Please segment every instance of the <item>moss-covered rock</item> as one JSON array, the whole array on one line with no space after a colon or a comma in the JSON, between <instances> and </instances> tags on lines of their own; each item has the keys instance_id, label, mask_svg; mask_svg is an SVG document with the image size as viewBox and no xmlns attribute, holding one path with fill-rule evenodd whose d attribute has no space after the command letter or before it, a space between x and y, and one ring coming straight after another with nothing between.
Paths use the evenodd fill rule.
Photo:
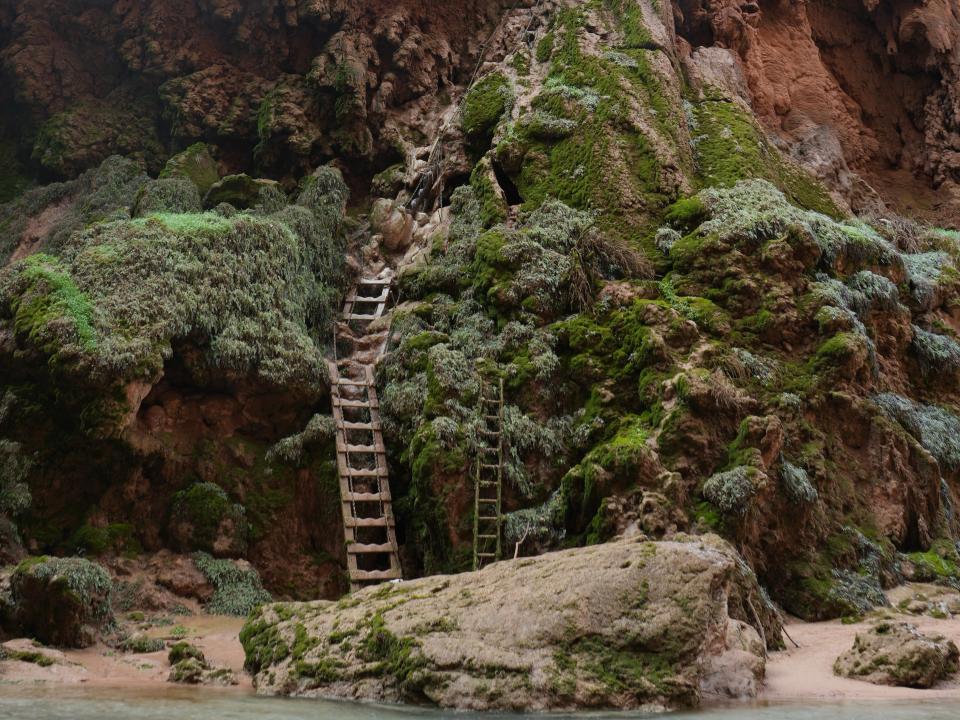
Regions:
<instances>
[{"instance_id":1,"label":"moss-covered rock","mask_svg":"<svg viewBox=\"0 0 960 720\"><path fill-rule=\"evenodd\" d=\"M955 643L941 636L924 635L915 626L901 622L881 622L866 632L857 634L853 648L837 658L834 667L835 674L878 684L926 688L957 673L960 653Z\"/></svg>"},{"instance_id":2,"label":"moss-covered rock","mask_svg":"<svg viewBox=\"0 0 960 720\"><path fill-rule=\"evenodd\" d=\"M253 208L261 202L264 194L277 189L277 184L273 181L262 179L256 179L244 174L226 176L212 185L206 193L203 200L205 208L212 208L224 203L228 204L239 210Z\"/></svg>"},{"instance_id":3,"label":"moss-covered rock","mask_svg":"<svg viewBox=\"0 0 960 720\"><path fill-rule=\"evenodd\" d=\"M184 552L203 550L219 557L241 557L246 553L248 530L245 508L240 504L231 502L223 489L212 483L199 483L174 495L171 512L170 527L171 536Z\"/></svg>"},{"instance_id":4,"label":"moss-covered rock","mask_svg":"<svg viewBox=\"0 0 960 720\"><path fill-rule=\"evenodd\" d=\"M480 573L432 578L368 589L338 603L269 604L250 617L240 637L259 692L390 701L406 700L459 708L548 710L573 707L632 708L650 705L673 707L694 705L702 692L754 692L763 666L761 633L773 644L779 636L779 621L763 599L759 587L728 545L713 536L662 543L620 542L492 565ZM731 641L738 634L749 641Z\"/></svg>"},{"instance_id":5,"label":"moss-covered rock","mask_svg":"<svg viewBox=\"0 0 960 720\"><path fill-rule=\"evenodd\" d=\"M98 564L79 558L61 558L35 557L22 561L10 579L17 620L25 633L51 645L67 647L88 647L114 625L114 619L111 604L112 582L106 570Z\"/></svg>"},{"instance_id":6,"label":"moss-covered rock","mask_svg":"<svg viewBox=\"0 0 960 720\"><path fill-rule=\"evenodd\" d=\"M160 179L173 178L185 178L192 182L196 187L201 197L205 196L212 186L220 180L218 166L211 153L210 147L204 143L195 143L169 159L160 174Z\"/></svg>"}]
</instances>

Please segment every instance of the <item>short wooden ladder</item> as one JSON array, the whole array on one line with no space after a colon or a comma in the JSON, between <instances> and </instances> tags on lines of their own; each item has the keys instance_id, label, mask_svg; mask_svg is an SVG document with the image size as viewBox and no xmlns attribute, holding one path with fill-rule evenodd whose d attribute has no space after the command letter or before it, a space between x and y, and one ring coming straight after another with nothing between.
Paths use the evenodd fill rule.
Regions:
<instances>
[{"instance_id":1,"label":"short wooden ladder","mask_svg":"<svg viewBox=\"0 0 960 720\"><path fill-rule=\"evenodd\" d=\"M480 441L475 466L475 489L473 567L475 571L501 558L502 516L503 446L503 378L493 381L486 381L481 385L480 408Z\"/></svg>"}]
</instances>

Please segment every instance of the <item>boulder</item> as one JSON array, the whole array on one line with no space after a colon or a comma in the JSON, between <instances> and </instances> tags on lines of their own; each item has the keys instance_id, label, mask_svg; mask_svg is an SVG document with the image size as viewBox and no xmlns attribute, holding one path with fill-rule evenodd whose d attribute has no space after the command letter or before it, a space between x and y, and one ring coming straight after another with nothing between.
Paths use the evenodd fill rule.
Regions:
<instances>
[{"instance_id":1,"label":"boulder","mask_svg":"<svg viewBox=\"0 0 960 720\"><path fill-rule=\"evenodd\" d=\"M710 535L659 542L628 540L493 564L479 572L435 577L365 589L340 602L283 603L264 606L250 617L241 634L248 667L261 694L414 702L471 710L565 710L587 708L670 708L696 705L703 693L730 696L754 695L764 674L764 639L779 645L780 619L767 604L752 572L725 541Z\"/></svg>"},{"instance_id":2,"label":"boulder","mask_svg":"<svg viewBox=\"0 0 960 720\"><path fill-rule=\"evenodd\" d=\"M22 561L11 577L11 588L16 620L24 633L37 639L45 644L64 647L86 647L93 644L103 632L113 626L114 618L111 605L112 583L109 574L102 566L81 558L59 558L37 557Z\"/></svg>"},{"instance_id":3,"label":"boulder","mask_svg":"<svg viewBox=\"0 0 960 720\"><path fill-rule=\"evenodd\" d=\"M196 187L200 195L205 195L220 178L216 160L212 157L209 146L203 143L196 143L169 159L160 175L160 179L173 178L184 178L190 180Z\"/></svg>"},{"instance_id":4,"label":"boulder","mask_svg":"<svg viewBox=\"0 0 960 720\"><path fill-rule=\"evenodd\" d=\"M380 199L374 202L371 214L371 226L374 232L382 236L382 244L388 252L399 252L405 250L411 243L415 219L390 200Z\"/></svg>"},{"instance_id":5,"label":"boulder","mask_svg":"<svg viewBox=\"0 0 960 720\"><path fill-rule=\"evenodd\" d=\"M205 195L204 206L208 208L214 208L221 204L226 203L238 209L245 209L252 208L261 202L264 193L279 190L279 185L275 181L264 179L256 179L244 174L226 176L213 184Z\"/></svg>"},{"instance_id":6,"label":"boulder","mask_svg":"<svg viewBox=\"0 0 960 720\"><path fill-rule=\"evenodd\" d=\"M168 678L169 682L185 684L230 685L236 685L238 682L233 671L225 667L211 667L206 661L203 654L197 647L185 642L180 642L171 647L168 656L171 668Z\"/></svg>"},{"instance_id":7,"label":"boulder","mask_svg":"<svg viewBox=\"0 0 960 720\"><path fill-rule=\"evenodd\" d=\"M940 636L924 635L912 624L901 622L883 622L866 632L857 634L853 647L836 659L834 666L834 674L878 684L923 688L928 688L957 671L960 654L955 643Z\"/></svg>"}]
</instances>

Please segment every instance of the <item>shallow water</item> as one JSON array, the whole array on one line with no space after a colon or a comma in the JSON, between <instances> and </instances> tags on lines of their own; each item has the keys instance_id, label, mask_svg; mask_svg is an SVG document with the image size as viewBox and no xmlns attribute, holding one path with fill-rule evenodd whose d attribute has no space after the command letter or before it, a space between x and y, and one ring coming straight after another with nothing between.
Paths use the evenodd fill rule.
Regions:
<instances>
[{"instance_id":1,"label":"shallow water","mask_svg":"<svg viewBox=\"0 0 960 720\"><path fill-rule=\"evenodd\" d=\"M36 688L0 685L0 718L7 720L406 720L423 717L428 720L529 719L529 715L487 715L307 700L272 699L239 693L173 687L144 690L87 688ZM874 720L881 714L885 720L956 720L960 715L960 702L899 703L859 702L855 703L798 705L782 704L740 704L691 713L679 713L666 716L672 720ZM633 713L584 713L576 715L550 715L551 720L569 718L598 720L649 717Z\"/></svg>"}]
</instances>

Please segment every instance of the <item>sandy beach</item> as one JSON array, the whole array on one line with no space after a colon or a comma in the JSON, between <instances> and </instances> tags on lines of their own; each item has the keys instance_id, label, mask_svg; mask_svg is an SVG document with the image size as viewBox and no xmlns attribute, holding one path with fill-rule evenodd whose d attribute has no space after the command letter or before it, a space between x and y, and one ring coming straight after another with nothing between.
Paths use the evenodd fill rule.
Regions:
<instances>
[{"instance_id":1,"label":"sandy beach","mask_svg":"<svg viewBox=\"0 0 960 720\"><path fill-rule=\"evenodd\" d=\"M833 663L840 654L852 647L856 634L867 630L880 618L885 616L914 624L924 633L942 635L960 645L960 617L942 619L926 616L914 616L887 609L862 622L845 624L838 620L826 622L808 623L795 619L789 621L785 629L801 647L797 648L787 639L787 650L771 654L768 660L765 687L758 699L780 701L814 700L821 701L856 700L960 699L960 674L929 689L918 689L884 686L837 676L833 673ZM893 607L920 590L930 593L943 592L943 588L933 588L918 586L904 586L888 593Z\"/></svg>"}]
</instances>

